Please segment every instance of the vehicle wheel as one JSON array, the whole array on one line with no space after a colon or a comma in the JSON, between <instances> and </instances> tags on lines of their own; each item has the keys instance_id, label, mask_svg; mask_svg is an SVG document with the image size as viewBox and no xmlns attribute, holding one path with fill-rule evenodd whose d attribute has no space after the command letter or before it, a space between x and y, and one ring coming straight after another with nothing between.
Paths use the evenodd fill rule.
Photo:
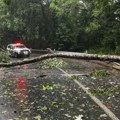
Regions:
<instances>
[{"instance_id":1,"label":"vehicle wheel","mask_svg":"<svg viewBox=\"0 0 120 120\"><path fill-rule=\"evenodd\" d=\"M18 56L18 54L16 53L14 53L14 57L17 58Z\"/></svg>"}]
</instances>

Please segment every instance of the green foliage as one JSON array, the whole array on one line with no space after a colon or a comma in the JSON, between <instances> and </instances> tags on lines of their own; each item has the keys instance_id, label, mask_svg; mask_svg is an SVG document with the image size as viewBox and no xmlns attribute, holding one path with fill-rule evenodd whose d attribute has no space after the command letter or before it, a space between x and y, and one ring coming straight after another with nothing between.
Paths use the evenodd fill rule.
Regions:
<instances>
[{"instance_id":1,"label":"green foliage","mask_svg":"<svg viewBox=\"0 0 120 120\"><path fill-rule=\"evenodd\" d=\"M51 90L55 88L55 85L47 84L43 85L41 85L40 88L42 90Z\"/></svg>"},{"instance_id":2,"label":"green foliage","mask_svg":"<svg viewBox=\"0 0 120 120\"><path fill-rule=\"evenodd\" d=\"M115 53L115 54L120 55L120 46L116 46Z\"/></svg>"},{"instance_id":3,"label":"green foliage","mask_svg":"<svg viewBox=\"0 0 120 120\"><path fill-rule=\"evenodd\" d=\"M59 16L65 13L66 12L73 12L68 10L71 10L73 6L77 3L79 3L79 0L64 0L66 1L62 0L64 1L58 0L52 0L51 5L50 3L50 8L56 10L57 12L58 17Z\"/></svg>"},{"instance_id":4,"label":"green foliage","mask_svg":"<svg viewBox=\"0 0 120 120\"><path fill-rule=\"evenodd\" d=\"M104 53L111 54L119 54L120 40L120 2L112 0L74 0L51 0L53 1L45 0L17 0L2 0L0 3L0 43L5 46L9 43L19 40L23 41L28 47L35 48L45 49L48 47L54 48L58 50L71 51L77 51L81 52L87 50L89 50L94 53L94 52L104 54Z\"/></svg>"},{"instance_id":5,"label":"green foliage","mask_svg":"<svg viewBox=\"0 0 120 120\"><path fill-rule=\"evenodd\" d=\"M6 63L10 62L10 58L7 52L0 51L0 63Z\"/></svg>"},{"instance_id":6,"label":"green foliage","mask_svg":"<svg viewBox=\"0 0 120 120\"><path fill-rule=\"evenodd\" d=\"M100 28L100 24L98 22L94 21L90 23L88 27L86 27L86 32L95 31L93 30L98 30Z\"/></svg>"},{"instance_id":7,"label":"green foliage","mask_svg":"<svg viewBox=\"0 0 120 120\"><path fill-rule=\"evenodd\" d=\"M76 75L71 75L73 76L69 76L67 77L71 80L79 80L80 78L80 77Z\"/></svg>"},{"instance_id":8,"label":"green foliage","mask_svg":"<svg viewBox=\"0 0 120 120\"><path fill-rule=\"evenodd\" d=\"M106 70L94 70L93 73L92 71L90 75L94 77L98 77L96 78L100 77L104 77L109 74L107 72Z\"/></svg>"},{"instance_id":9,"label":"green foliage","mask_svg":"<svg viewBox=\"0 0 120 120\"><path fill-rule=\"evenodd\" d=\"M14 42L18 40L20 40L27 44L28 47L32 47L32 48L36 47L37 48L42 46L42 48L50 47L53 42L49 42L52 40L53 40L54 34L53 32L55 28L54 29L54 24L52 20L52 13L50 13L49 5L49 1L39 0L34 1L26 0L24 1L16 0L11 4L7 6L6 6L3 1L0 1L0 38L4 43L5 47L8 43ZM5 0L6 4L10 4L7 2L14 1L12 0ZM37 41L37 45L36 43Z\"/></svg>"},{"instance_id":10,"label":"green foliage","mask_svg":"<svg viewBox=\"0 0 120 120\"><path fill-rule=\"evenodd\" d=\"M11 5L9 4L13 3L14 0L3 0L3 2L7 5Z\"/></svg>"},{"instance_id":11,"label":"green foliage","mask_svg":"<svg viewBox=\"0 0 120 120\"><path fill-rule=\"evenodd\" d=\"M60 102L56 101L52 101L51 104L52 105L56 106L60 105L64 105L66 103L64 101Z\"/></svg>"},{"instance_id":12,"label":"green foliage","mask_svg":"<svg viewBox=\"0 0 120 120\"><path fill-rule=\"evenodd\" d=\"M64 60L56 58L52 58L45 60L40 63L39 67L42 68L48 68L61 67L68 65Z\"/></svg>"},{"instance_id":13,"label":"green foliage","mask_svg":"<svg viewBox=\"0 0 120 120\"><path fill-rule=\"evenodd\" d=\"M65 51L70 50L72 51L73 50L73 46L76 44L76 40L75 40L77 36L77 32L78 31L74 30L73 25L71 26L70 24L69 26L65 23L60 23L58 29L56 31L56 38L58 43L59 41L58 48L56 49L61 50L67 50Z\"/></svg>"},{"instance_id":14,"label":"green foliage","mask_svg":"<svg viewBox=\"0 0 120 120\"><path fill-rule=\"evenodd\" d=\"M99 48L96 48L88 50L88 53L91 54L95 54L106 55L104 54L109 55L109 54L113 55L116 53L110 49L106 48L101 48L103 47Z\"/></svg>"},{"instance_id":15,"label":"green foliage","mask_svg":"<svg viewBox=\"0 0 120 120\"><path fill-rule=\"evenodd\" d=\"M34 119L39 120L41 120L41 116L39 115L38 115L34 117Z\"/></svg>"},{"instance_id":16,"label":"green foliage","mask_svg":"<svg viewBox=\"0 0 120 120\"><path fill-rule=\"evenodd\" d=\"M54 101L51 102L52 105L55 105L59 102Z\"/></svg>"},{"instance_id":17,"label":"green foliage","mask_svg":"<svg viewBox=\"0 0 120 120\"><path fill-rule=\"evenodd\" d=\"M108 87L110 88L99 89L95 90L91 90L91 94L95 96L110 96L114 94L114 92L118 89L115 87Z\"/></svg>"},{"instance_id":18,"label":"green foliage","mask_svg":"<svg viewBox=\"0 0 120 120\"><path fill-rule=\"evenodd\" d=\"M42 112L47 110L48 108L45 106L40 106L36 109L41 111L42 111Z\"/></svg>"}]
</instances>

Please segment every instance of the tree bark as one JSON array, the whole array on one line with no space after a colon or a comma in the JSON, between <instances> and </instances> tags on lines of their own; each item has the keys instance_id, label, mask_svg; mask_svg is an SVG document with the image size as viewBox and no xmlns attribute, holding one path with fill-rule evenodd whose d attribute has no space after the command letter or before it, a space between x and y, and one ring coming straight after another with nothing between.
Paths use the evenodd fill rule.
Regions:
<instances>
[{"instance_id":1,"label":"tree bark","mask_svg":"<svg viewBox=\"0 0 120 120\"><path fill-rule=\"evenodd\" d=\"M20 65L32 63L44 60L49 58L53 58L55 57L60 58L58 57L63 58L71 58L78 59L91 60L95 60L108 61L112 61L116 62L120 61L120 56L106 55L91 54L81 53L69 53L65 52L67 53L59 53L47 54L32 58L31 58L27 60L20 61L7 63L0 63L0 67L8 67Z\"/></svg>"}]
</instances>

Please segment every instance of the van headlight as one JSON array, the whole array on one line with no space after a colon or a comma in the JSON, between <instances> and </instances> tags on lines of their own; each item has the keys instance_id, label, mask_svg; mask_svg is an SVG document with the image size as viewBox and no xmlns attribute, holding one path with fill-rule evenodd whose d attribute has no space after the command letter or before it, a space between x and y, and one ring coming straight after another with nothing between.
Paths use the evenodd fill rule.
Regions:
<instances>
[{"instance_id":1,"label":"van headlight","mask_svg":"<svg viewBox=\"0 0 120 120\"><path fill-rule=\"evenodd\" d=\"M30 54L29 53L29 51L24 51L23 53L26 55Z\"/></svg>"}]
</instances>

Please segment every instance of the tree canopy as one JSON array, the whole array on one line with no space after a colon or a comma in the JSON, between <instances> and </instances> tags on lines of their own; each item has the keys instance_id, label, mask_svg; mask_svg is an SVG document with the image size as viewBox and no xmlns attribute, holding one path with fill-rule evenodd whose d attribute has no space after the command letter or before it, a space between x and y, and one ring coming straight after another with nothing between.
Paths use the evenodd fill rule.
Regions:
<instances>
[{"instance_id":1,"label":"tree canopy","mask_svg":"<svg viewBox=\"0 0 120 120\"><path fill-rule=\"evenodd\" d=\"M91 52L103 52L107 53L120 54L120 4L119 0L63 0L0 0L0 46L4 45L5 47L9 43L19 40L25 43L28 47L35 48L44 49L50 47L53 49L71 51L77 51L79 52L87 50Z\"/></svg>"}]
</instances>

